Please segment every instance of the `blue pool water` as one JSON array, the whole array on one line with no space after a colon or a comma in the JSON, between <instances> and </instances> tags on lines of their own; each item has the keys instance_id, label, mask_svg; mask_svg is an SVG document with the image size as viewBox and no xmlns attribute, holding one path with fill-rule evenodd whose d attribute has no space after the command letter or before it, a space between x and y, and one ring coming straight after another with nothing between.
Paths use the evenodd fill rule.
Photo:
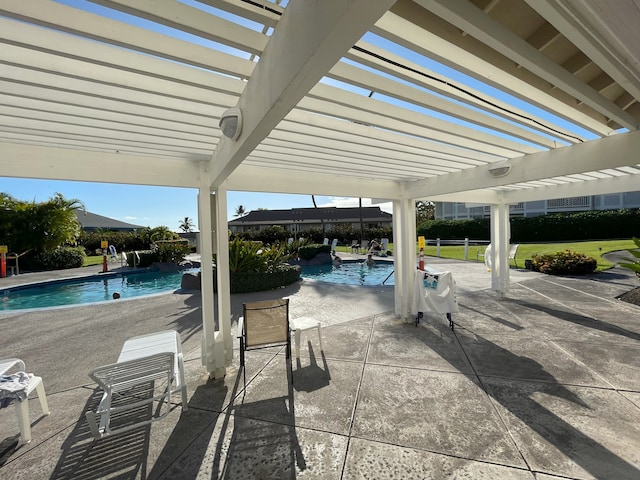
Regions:
<instances>
[{"instance_id":1,"label":"blue pool water","mask_svg":"<svg viewBox=\"0 0 640 480\"><path fill-rule=\"evenodd\" d=\"M113 300L113 292L119 292L122 299L172 291L180 288L183 272L144 271L98 277L75 279L25 286L10 287L0 290L0 311L64 306L97 302L108 300Z\"/></svg>"},{"instance_id":2,"label":"blue pool water","mask_svg":"<svg viewBox=\"0 0 640 480\"><path fill-rule=\"evenodd\" d=\"M338 266L331 265L303 266L301 270L301 276L305 279L321 281L339 284L372 286L377 285L394 285L394 277L392 273L394 269L393 263L389 262L379 262L372 266L368 266L361 262L346 262Z\"/></svg>"}]
</instances>

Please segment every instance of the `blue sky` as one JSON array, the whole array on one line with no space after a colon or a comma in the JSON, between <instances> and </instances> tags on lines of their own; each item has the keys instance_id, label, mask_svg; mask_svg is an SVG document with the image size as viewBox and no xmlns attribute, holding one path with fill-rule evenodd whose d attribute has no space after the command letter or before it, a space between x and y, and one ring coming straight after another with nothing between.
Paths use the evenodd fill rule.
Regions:
<instances>
[{"instance_id":1,"label":"blue sky","mask_svg":"<svg viewBox=\"0 0 640 480\"><path fill-rule=\"evenodd\" d=\"M20 179L0 177L0 192L6 193L20 200L42 202L60 192L65 198L81 200L90 212L138 225L153 227L163 225L178 232L180 221L189 216L197 226L197 189L153 187L28 179ZM372 34L367 34L364 39L405 56L410 60L436 72L449 79L485 92L510 104L549 119L552 124L560 125L589 139L593 136L524 102L439 64L400 47ZM314 207L310 195L288 195L245 192L228 192L228 219L235 218L236 208L241 204L247 212L260 208L281 209L300 207ZM141 26L238 55L238 52L191 35L149 22L143 22L126 14L111 11L101 6L81 0L59 0L59 2L98 13L110 12L111 16L119 20L137 23ZM342 198L319 196L315 199L319 206L358 207L358 198ZM423 111L425 113L457 123L463 123L433 111ZM401 103L375 93L374 98L391 103ZM348 88L341 83L325 79L326 83L343 88ZM390 213L391 204L385 204L380 207ZM200 4L184 0L184 3L207 8ZM259 29L259 25L247 23L248 28ZM370 205L370 199L363 199L363 205Z\"/></svg>"},{"instance_id":2,"label":"blue sky","mask_svg":"<svg viewBox=\"0 0 640 480\"><path fill-rule=\"evenodd\" d=\"M197 227L197 190L184 188L154 187L96 183L12 178L0 177L0 192L7 193L19 200L40 202L48 200L57 193L61 193L65 198L81 200L85 205L87 211L137 225L153 227L163 225L178 232L180 223L186 217L190 217ZM246 212L260 208L275 209L285 209L297 207L313 207L311 195L291 195L228 191L228 219L234 219L237 206L242 205ZM317 196L316 201L319 206L331 205L341 207L358 206L358 198L345 198ZM363 205L370 205L369 199L363 199ZM385 210L389 211L390 206L385 205Z\"/></svg>"}]
</instances>

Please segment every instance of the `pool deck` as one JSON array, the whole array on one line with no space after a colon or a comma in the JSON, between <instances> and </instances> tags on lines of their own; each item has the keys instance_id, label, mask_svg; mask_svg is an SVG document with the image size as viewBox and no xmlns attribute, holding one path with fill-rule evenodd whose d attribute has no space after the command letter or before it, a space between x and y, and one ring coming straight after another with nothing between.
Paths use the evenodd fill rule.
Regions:
<instances>
[{"instance_id":1,"label":"pool deck","mask_svg":"<svg viewBox=\"0 0 640 480\"><path fill-rule=\"evenodd\" d=\"M201 320L199 293L184 292L85 306L1 314L0 358L19 356L44 382L52 415L41 417L39 403L30 401L33 442L17 448L18 428L13 407L0 409L0 479L90 479L109 478L224 479L301 478L334 479L386 478L475 479L640 479L640 308L614 298L638 285L634 276L621 268L586 277L554 277L519 269L511 269L511 288L506 298L498 298L489 290L490 276L483 264L426 257L428 266L451 271L457 283L460 312L453 317L458 327L452 333L443 318L428 314L418 327L394 316L393 287L362 287L306 281L275 291L231 296L234 329L244 302L285 296L291 299L291 316L313 316L322 323L324 352L320 352L313 332L303 344L300 360L293 359L293 386L287 383L284 354L280 349L248 352L245 387L236 355L224 379L210 380L200 360ZM148 427L93 443L83 413L94 404L98 395L87 374L94 367L114 361L127 337L170 328L179 331L185 352L189 410L185 412L177 405L167 418ZM37 278L95 274L99 267L26 275L0 279L0 289L11 282L34 282Z\"/></svg>"}]
</instances>

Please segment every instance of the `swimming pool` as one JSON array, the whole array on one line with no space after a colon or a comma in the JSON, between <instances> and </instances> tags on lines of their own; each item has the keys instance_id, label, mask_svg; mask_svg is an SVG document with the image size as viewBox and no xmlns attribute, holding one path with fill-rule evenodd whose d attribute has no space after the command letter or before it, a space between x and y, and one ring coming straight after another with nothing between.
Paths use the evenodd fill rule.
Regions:
<instances>
[{"instance_id":1,"label":"swimming pool","mask_svg":"<svg viewBox=\"0 0 640 480\"><path fill-rule=\"evenodd\" d=\"M132 298L147 295L168 292L180 288L182 276L185 271L174 272L146 271L140 272L130 272L118 274L62 280L54 282L10 287L0 290L0 311L9 311L27 309L63 306L91 303L109 300L113 301L113 293L118 292L121 299Z\"/></svg>"},{"instance_id":2,"label":"swimming pool","mask_svg":"<svg viewBox=\"0 0 640 480\"><path fill-rule=\"evenodd\" d=\"M393 277L394 266L392 262L378 262L372 266L368 266L362 262L345 262L340 265L331 265L303 266L301 269L301 275L304 279L328 282L337 284L358 285L372 286L389 285L394 285L394 275Z\"/></svg>"}]
</instances>

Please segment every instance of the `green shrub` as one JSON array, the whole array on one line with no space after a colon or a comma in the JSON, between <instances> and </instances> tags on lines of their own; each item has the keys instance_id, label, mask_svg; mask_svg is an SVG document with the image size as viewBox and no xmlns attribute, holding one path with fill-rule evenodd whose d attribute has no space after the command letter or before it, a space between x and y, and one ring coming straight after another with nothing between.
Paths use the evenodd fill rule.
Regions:
<instances>
[{"instance_id":1,"label":"green shrub","mask_svg":"<svg viewBox=\"0 0 640 480\"><path fill-rule=\"evenodd\" d=\"M27 260L25 267L30 270L45 270L43 271L77 268L82 267L84 262L85 256L84 249L80 247L60 247L50 252L39 252Z\"/></svg>"},{"instance_id":2,"label":"green shrub","mask_svg":"<svg viewBox=\"0 0 640 480\"><path fill-rule=\"evenodd\" d=\"M129 266L135 266L141 268L145 268L150 267L152 263L160 261L160 257L157 251L147 250L139 250L139 251L127 253L127 262ZM137 253L139 259L134 260L135 255Z\"/></svg>"},{"instance_id":3,"label":"green shrub","mask_svg":"<svg viewBox=\"0 0 640 480\"><path fill-rule=\"evenodd\" d=\"M276 289L289 285L300 280L300 266L282 265L269 272L235 272L230 274L230 287L231 293L243 293Z\"/></svg>"},{"instance_id":4,"label":"green shrub","mask_svg":"<svg viewBox=\"0 0 640 480\"><path fill-rule=\"evenodd\" d=\"M489 219L465 219L461 220L429 220L422 223L417 227L417 234L425 237L428 239L442 238L440 239L461 239L468 238L476 240L488 240L490 237L490 223Z\"/></svg>"},{"instance_id":5,"label":"green shrub","mask_svg":"<svg viewBox=\"0 0 640 480\"><path fill-rule=\"evenodd\" d=\"M167 240L163 241L158 241L152 250L156 251L160 262L180 263L190 251L188 240Z\"/></svg>"},{"instance_id":6,"label":"green shrub","mask_svg":"<svg viewBox=\"0 0 640 480\"><path fill-rule=\"evenodd\" d=\"M299 248L298 253L299 258L305 260L309 260L313 258L320 253L330 253L330 245L318 244L309 244L303 246Z\"/></svg>"},{"instance_id":7,"label":"green shrub","mask_svg":"<svg viewBox=\"0 0 640 480\"><path fill-rule=\"evenodd\" d=\"M568 250L544 255L533 255L532 259L533 269L546 274L555 275L583 275L592 273L596 270L597 262L594 258Z\"/></svg>"}]
</instances>

